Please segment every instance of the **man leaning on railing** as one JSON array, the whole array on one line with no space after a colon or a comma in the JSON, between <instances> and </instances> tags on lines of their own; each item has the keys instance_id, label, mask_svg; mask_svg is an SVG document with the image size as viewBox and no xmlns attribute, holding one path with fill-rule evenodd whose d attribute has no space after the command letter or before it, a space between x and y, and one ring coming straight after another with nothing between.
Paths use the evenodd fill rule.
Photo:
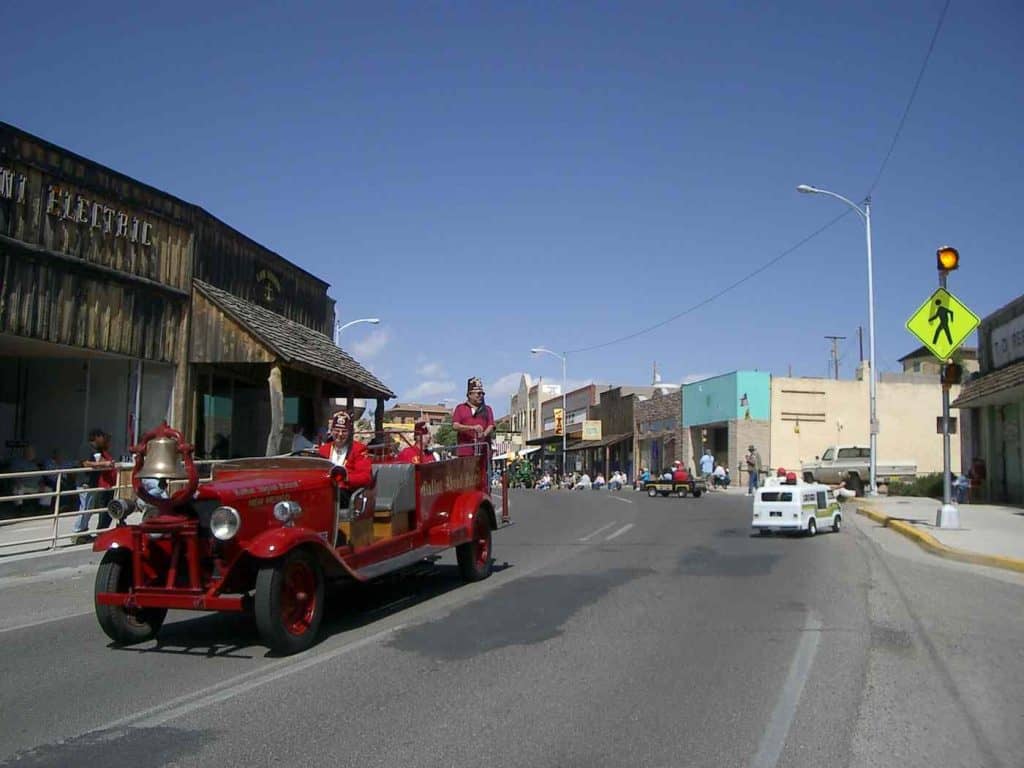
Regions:
<instances>
[{"instance_id":1,"label":"man leaning on railing","mask_svg":"<svg viewBox=\"0 0 1024 768\"><path fill-rule=\"evenodd\" d=\"M95 428L90 431L87 444L81 450L81 465L94 471L82 475L79 487L89 489L79 494L83 511L74 523L73 532L79 534L73 541L74 545L91 542L91 536L87 534L92 513L84 511L97 507L104 508L99 514L97 531L110 527L111 519L106 507L113 498L113 490L117 485L117 472L113 457L109 452L109 436L103 429Z\"/></svg>"}]
</instances>

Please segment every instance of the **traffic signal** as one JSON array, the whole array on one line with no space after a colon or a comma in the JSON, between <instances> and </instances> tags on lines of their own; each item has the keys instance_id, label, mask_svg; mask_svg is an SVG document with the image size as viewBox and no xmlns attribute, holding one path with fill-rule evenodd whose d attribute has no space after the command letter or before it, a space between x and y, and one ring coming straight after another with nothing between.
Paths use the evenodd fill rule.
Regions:
<instances>
[{"instance_id":1,"label":"traffic signal","mask_svg":"<svg viewBox=\"0 0 1024 768\"><path fill-rule=\"evenodd\" d=\"M941 383L946 386L961 385L963 374L963 365L951 362L942 366L941 371Z\"/></svg>"},{"instance_id":2,"label":"traffic signal","mask_svg":"<svg viewBox=\"0 0 1024 768\"><path fill-rule=\"evenodd\" d=\"M958 269L959 263L959 255L958 250L950 246L945 246L938 249L936 253L937 261L937 269L941 272L948 272Z\"/></svg>"}]
</instances>

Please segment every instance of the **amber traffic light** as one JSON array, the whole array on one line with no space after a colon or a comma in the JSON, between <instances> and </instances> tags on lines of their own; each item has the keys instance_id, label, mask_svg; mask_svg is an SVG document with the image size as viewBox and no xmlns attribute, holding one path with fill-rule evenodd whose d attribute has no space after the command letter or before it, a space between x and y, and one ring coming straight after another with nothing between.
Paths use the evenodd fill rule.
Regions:
<instances>
[{"instance_id":1,"label":"amber traffic light","mask_svg":"<svg viewBox=\"0 0 1024 768\"><path fill-rule=\"evenodd\" d=\"M937 270L948 272L958 269L959 263L959 254L957 249L949 246L945 246L938 249L936 253L937 259Z\"/></svg>"}]
</instances>

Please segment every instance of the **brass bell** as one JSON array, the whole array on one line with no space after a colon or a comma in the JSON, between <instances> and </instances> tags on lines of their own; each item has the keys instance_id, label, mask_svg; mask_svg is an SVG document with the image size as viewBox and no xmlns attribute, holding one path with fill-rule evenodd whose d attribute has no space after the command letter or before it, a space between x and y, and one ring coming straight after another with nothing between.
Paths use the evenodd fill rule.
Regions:
<instances>
[{"instance_id":1,"label":"brass bell","mask_svg":"<svg viewBox=\"0 0 1024 768\"><path fill-rule=\"evenodd\" d=\"M173 480L189 479L175 439L167 437L151 439L148 444L144 462L138 476L142 478L149 478Z\"/></svg>"}]
</instances>

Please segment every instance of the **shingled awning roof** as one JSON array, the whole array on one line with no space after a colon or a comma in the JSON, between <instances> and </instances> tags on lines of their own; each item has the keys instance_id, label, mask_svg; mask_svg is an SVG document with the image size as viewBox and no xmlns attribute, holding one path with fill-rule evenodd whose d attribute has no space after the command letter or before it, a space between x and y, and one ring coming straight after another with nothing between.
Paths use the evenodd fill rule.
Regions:
<instances>
[{"instance_id":1,"label":"shingled awning roof","mask_svg":"<svg viewBox=\"0 0 1024 768\"><path fill-rule=\"evenodd\" d=\"M273 357L285 364L310 370L323 378L347 387L355 397L394 398L394 393L365 368L323 334L274 312L199 280L193 280L194 286L201 294L253 337L270 352Z\"/></svg>"},{"instance_id":2,"label":"shingled awning roof","mask_svg":"<svg viewBox=\"0 0 1024 768\"><path fill-rule=\"evenodd\" d=\"M1024 389L1024 361L1019 361L993 372L968 380L962 387L959 395L950 407L962 408L1010 402L1021 394L1019 390Z\"/></svg>"}]
</instances>

